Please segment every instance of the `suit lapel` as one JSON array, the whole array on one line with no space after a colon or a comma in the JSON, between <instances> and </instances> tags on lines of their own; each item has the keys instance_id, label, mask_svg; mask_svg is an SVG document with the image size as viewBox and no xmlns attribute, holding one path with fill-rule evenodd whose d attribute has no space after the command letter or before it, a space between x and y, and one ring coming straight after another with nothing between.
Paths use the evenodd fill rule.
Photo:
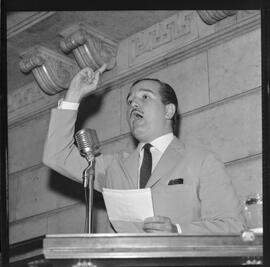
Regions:
<instances>
[{"instance_id":1,"label":"suit lapel","mask_svg":"<svg viewBox=\"0 0 270 267\"><path fill-rule=\"evenodd\" d=\"M174 138L165 151L155 168L153 172L146 185L146 187L151 187L159 181L164 175L168 174L168 171L172 170L175 166L177 164L180 162L183 156L184 152L184 144L175 137Z\"/></svg>"},{"instance_id":2,"label":"suit lapel","mask_svg":"<svg viewBox=\"0 0 270 267\"><path fill-rule=\"evenodd\" d=\"M184 144L175 137L174 138L165 151L154 170L145 187L151 187L161 179L165 175L171 170L180 162L183 156L184 152ZM138 172L139 156L140 148L138 147L126 158L120 158L120 164L124 172L132 182L134 188L138 188Z\"/></svg>"},{"instance_id":3,"label":"suit lapel","mask_svg":"<svg viewBox=\"0 0 270 267\"><path fill-rule=\"evenodd\" d=\"M134 188L138 188L138 172L139 156L139 152L140 150L138 146L128 157L124 159L120 159L120 164L126 174L131 181L132 181Z\"/></svg>"}]
</instances>

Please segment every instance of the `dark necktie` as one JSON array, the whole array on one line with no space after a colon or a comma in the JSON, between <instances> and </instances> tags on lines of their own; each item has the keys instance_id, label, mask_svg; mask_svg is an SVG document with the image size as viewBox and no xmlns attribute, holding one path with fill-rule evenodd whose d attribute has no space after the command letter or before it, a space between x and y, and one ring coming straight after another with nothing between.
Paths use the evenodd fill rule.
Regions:
<instances>
[{"instance_id":1,"label":"dark necktie","mask_svg":"<svg viewBox=\"0 0 270 267\"><path fill-rule=\"evenodd\" d=\"M140 170L140 188L144 188L147 183L148 180L151 175L152 163L152 156L150 150L150 149L152 146L152 145L148 143L144 145L144 152L142 164Z\"/></svg>"}]
</instances>

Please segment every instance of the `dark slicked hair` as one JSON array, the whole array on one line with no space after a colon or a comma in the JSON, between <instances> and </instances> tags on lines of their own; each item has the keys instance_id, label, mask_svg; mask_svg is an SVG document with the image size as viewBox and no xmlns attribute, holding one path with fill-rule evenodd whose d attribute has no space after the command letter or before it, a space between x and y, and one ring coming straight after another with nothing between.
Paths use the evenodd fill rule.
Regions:
<instances>
[{"instance_id":1,"label":"dark slicked hair","mask_svg":"<svg viewBox=\"0 0 270 267\"><path fill-rule=\"evenodd\" d=\"M146 81L152 81L156 82L160 85L159 89L160 97L161 95L161 100L164 105L171 104L171 103L174 104L175 108L175 112L171 120L171 124L173 132L175 136L178 136L179 132L179 125L180 117L178 105L178 100L174 90L170 85L157 79L153 78L143 78L135 81L131 86L132 87L139 83L139 82Z\"/></svg>"}]
</instances>

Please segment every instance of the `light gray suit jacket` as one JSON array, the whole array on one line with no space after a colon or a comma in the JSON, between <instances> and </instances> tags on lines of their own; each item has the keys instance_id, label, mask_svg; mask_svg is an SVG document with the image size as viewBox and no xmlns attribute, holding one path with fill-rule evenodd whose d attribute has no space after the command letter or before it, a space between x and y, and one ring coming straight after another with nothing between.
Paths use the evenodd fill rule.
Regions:
<instances>
[{"instance_id":1,"label":"light gray suit jacket","mask_svg":"<svg viewBox=\"0 0 270 267\"><path fill-rule=\"evenodd\" d=\"M218 160L214 154L202 148L186 145L175 137L166 150L155 168L146 186L151 188L154 210L154 215L168 216L174 223L179 223L183 234L235 233L239 233L243 228L238 201L230 179L225 170L222 162ZM74 144L74 126L78 112L71 110L61 110L53 109L47 138L44 149L43 161L46 165L65 176L81 182L82 173L87 165L86 159L82 158ZM99 156L96 160L96 166L95 189L101 192L103 187L115 189L138 189L138 181L139 148L130 154L126 152ZM142 224L112 221L113 226L116 232L142 232ZM169 185L169 180L183 178L183 184Z\"/></svg>"}]
</instances>

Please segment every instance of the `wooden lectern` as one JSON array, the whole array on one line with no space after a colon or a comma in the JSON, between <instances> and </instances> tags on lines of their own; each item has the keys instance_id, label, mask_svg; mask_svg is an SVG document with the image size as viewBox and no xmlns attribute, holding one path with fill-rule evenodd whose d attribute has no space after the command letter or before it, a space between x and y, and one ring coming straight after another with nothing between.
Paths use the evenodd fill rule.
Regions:
<instances>
[{"instance_id":1,"label":"wooden lectern","mask_svg":"<svg viewBox=\"0 0 270 267\"><path fill-rule=\"evenodd\" d=\"M13 252L11 248L11 266L23 266L34 267L38 266L47 267L85 267L130 266L163 266L212 265L235 265L262 264L263 258L263 251L262 244L263 238L261 234L255 235L255 240L244 242L240 235L219 235L197 236L169 234L158 235L154 234L69 234L67 235L48 235L35 240L36 244L42 245L42 248L33 248L32 252L25 252L25 258L22 254L24 249L18 250Z\"/></svg>"}]
</instances>

